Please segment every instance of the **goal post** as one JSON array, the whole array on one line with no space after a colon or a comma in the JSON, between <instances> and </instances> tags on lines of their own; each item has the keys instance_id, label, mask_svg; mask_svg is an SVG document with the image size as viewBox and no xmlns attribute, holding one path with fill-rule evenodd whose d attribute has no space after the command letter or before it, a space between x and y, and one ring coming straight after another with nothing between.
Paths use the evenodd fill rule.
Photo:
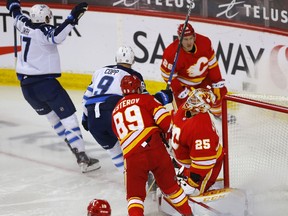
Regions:
<instances>
[{"instance_id":1,"label":"goal post","mask_svg":"<svg viewBox=\"0 0 288 216\"><path fill-rule=\"evenodd\" d=\"M250 93L241 94L232 94L224 97L222 107L222 138L224 153L223 170L224 188L236 188L244 191L247 195L247 206L251 215L272 216L270 215L286 216L288 211L288 114L288 96L282 96L262 95ZM233 123L229 122L228 116L237 120Z\"/></svg>"},{"instance_id":2,"label":"goal post","mask_svg":"<svg viewBox=\"0 0 288 216\"><path fill-rule=\"evenodd\" d=\"M248 181L249 176L244 176L249 174L248 170L250 166L250 173L257 173L257 170L259 163L267 166L268 173L272 168L276 173L280 163L284 162L282 165L287 168L286 173L288 170L288 155L279 158L283 149L288 152L288 97L282 96L276 96L251 94L245 93L247 94L236 94L226 95L223 100L222 107L222 135L224 152L225 154L223 164L224 187L239 187L246 183L244 178ZM228 115L233 115L236 119L236 124L228 124ZM242 161L238 159L239 154L243 154ZM268 139L263 139L263 136L267 138L267 131L269 132ZM269 152L271 145L274 152ZM248 157L254 159L249 162ZM235 175L238 171L242 175ZM256 170L251 170L253 166ZM279 176L282 170L279 170ZM286 179L288 182L288 173ZM250 150L248 146L252 146ZM276 165L272 165L274 161Z\"/></svg>"}]
</instances>

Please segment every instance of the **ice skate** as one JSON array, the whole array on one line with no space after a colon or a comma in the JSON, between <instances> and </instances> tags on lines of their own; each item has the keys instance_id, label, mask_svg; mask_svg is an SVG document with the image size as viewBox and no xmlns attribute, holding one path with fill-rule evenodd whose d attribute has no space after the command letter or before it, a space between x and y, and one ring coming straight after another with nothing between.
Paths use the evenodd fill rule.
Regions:
<instances>
[{"instance_id":1,"label":"ice skate","mask_svg":"<svg viewBox=\"0 0 288 216\"><path fill-rule=\"evenodd\" d=\"M99 169L101 167L98 159L93 158L89 158L86 154L85 152L77 152L77 149L74 149L72 150L75 155L77 159L77 162L80 167L82 173L85 173L93 171Z\"/></svg>"},{"instance_id":2,"label":"ice skate","mask_svg":"<svg viewBox=\"0 0 288 216\"><path fill-rule=\"evenodd\" d=\"M71 148L71 146L67 139L65 139L65 141L70 149L76 157L77 158L77 162L80 167L82 173L85 173L93 171L101 168L100 164L98 159L93 158L89 158L85 152L78 152L78 149L76 148Z\"/></svg>"}]
</instances>

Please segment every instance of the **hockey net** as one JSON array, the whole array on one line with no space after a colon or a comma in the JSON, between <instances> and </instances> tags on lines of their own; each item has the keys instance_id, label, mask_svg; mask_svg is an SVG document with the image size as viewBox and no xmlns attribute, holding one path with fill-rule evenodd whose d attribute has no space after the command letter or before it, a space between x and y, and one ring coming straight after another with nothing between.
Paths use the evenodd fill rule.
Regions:
<instances>
[{"instance_id":1,"label":"hockey net","mask_svg":"<svg viewBox=\"0 0 288 216\"><path fill-rule=\"evenodd\" d=\"M251 94L239 94L227 95L223 101L222 112L223 112L222 125L223 146L225 151L225 156L223 168L224 183L225 187L229 187L243 189L250 193L253 201L255 215L273 215L276 211L278 216L287 214L288 190L288 97ZM227 116L233 116L237 121L228 123Z\"/></svg>"}]
</instances>

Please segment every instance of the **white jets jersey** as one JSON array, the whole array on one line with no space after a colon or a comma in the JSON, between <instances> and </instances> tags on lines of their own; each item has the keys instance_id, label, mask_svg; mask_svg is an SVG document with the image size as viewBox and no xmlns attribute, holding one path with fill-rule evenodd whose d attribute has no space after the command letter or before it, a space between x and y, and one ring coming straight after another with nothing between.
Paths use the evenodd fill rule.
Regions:
<instances>
[{"instance_id":1,"label":"white jets jersey","mask_svg":"<svg viewBox=\"0 0 288 216\"><path fill-rule=\"evenodd\" d=\"M115 94L122 95L122 91L120 85L121 81L124 76L128 75L130 74L126 71L122 69L115 67L104 67L94 72L92 79L92 82L90 86L93 90L92 89L92 94L93 96L97 95L110 94Z\"/></svg>"},{"instance_id":2,"label":"white jets jersey","mask_svg":"<svg viewBox=\"0 0 288 216\"><path fill-rule=\"evenodd\" d=\"M60 59L57 46L58 44L65 40L65 39L74 26L65 22L56 28L48 24L38 24L32 23L30 19L26 16L21 14L15 17L15 27L19 30L21 39L21 54L18 56L16 70L18 74L32 75L61 74Z\"/></svg>"},{"instance_id":3,"label":"white jets jersey","mask_svg":"<svg viewBox=\"0 0 288 216\"><path fill-rule=\"evenodd\" d=\"M103 103L108 97L117 95L122 97L122 91L120 86L122 78L127 75L135 75L141 80L142 84L143 91L145 91L145 84L142 75L138 72L130 68L127 68L120 65L113 65L107 66L102 68L95 71L93 75L91 84L87 88L84 94L82 102L84 110L85 115L87 115L87 110L85 106L90 104Z\"/></svg>"}]
</instances>

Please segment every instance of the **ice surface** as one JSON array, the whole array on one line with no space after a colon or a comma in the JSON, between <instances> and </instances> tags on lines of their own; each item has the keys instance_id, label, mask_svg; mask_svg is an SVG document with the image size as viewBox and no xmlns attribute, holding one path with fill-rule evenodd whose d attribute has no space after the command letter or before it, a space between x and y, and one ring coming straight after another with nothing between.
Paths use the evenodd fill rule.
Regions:
<instances>
[{"instance_id":1,"label":"ice surface","mask_svg":"<svg viewBox=\"0 0 288 216\"><path fill-rule=\"evenodd\" d=\"M99 159L102 166L100 170L86 174L82 174L73 155L64 142L63 142L55 135L46 118L38 115L23 98L20 87L0 86L0 216L83 216L87 215L86 209L89 202L95 198L104 199L108 200L111 206L113 216L123 216L127 215L127 204L125 198L125 190L123 177L113 165L109 156L94 140L91 135L84 130L82 130L86 145L87 154L95 157ZM161 215L158 211L156 202L152 201L150 194L145 201L145 215ZM81 105L82 91L68 91L77 108L78 119L81 120L82 110Z\"/></svg>"},{"instance_id":2,"label":"ice surface","mask_svg":"<svg viewBox=\"0 0 288 216\"><path fill-rule=\"evenodd\" d=\"M45 117L38 116L23 97L20 87L0 86L0 216L85 216L88 203L95 198L104 199L108 200L111 206L113 216L123 216L127 215L127 204L125 198L125 190L123 177L113 165L109 156L94 140L90 134L82 129L88 155L93 156L99 159L101 163L101 169L97 171L85 174L81 173L74 157L64 142L57 137ZM282 216L286 216L288 211L288 190L280 187L278 191L272 191L256 197L253 203L249 203L254 209L254 216L269 216L273 215ZM145 202L145 215L149 216L158 215L156 216L164 215L158 211L157 202L153 201L150 193ZM81 102L83 91L68 90L68 92L76 105L78 118L80 121L82 113ZM249 194L250 198L255 195Z\"/></svg>"}]
</instances>

